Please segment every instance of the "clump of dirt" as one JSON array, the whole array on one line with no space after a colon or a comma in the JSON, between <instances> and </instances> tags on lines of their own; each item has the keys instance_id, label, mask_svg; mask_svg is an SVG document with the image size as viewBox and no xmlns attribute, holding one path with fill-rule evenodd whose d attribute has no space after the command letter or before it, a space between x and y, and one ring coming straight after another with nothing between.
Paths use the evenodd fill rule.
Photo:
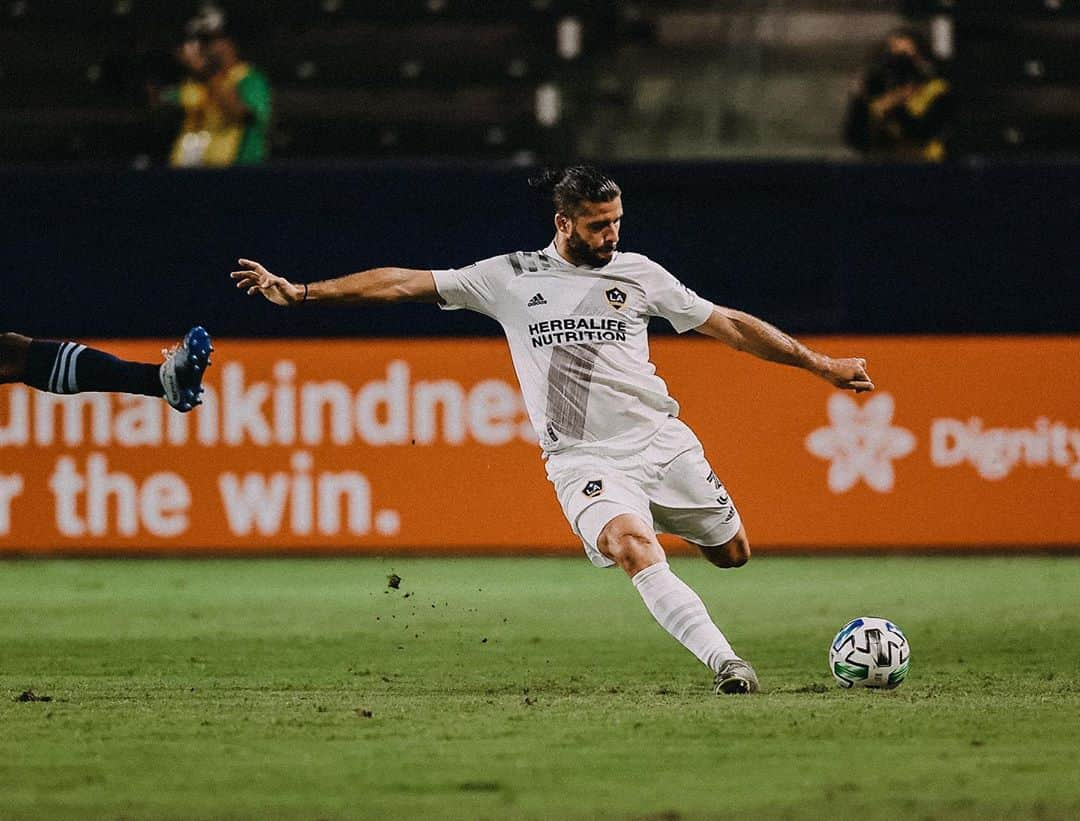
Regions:
<instances>
[{"instance_id":1,"label":"clump of dirt","mask_svg":"<svg viewBox=\"0 0 1080 821\"><path fill-rule=\"evenodd\" d=\"M16 702L52 702L52 696L35 694L32 690L28 689L12 699Z\"/></svg>"},{"instance_id":2,"label":"clump of dirt","mask_svg":"<svg viewBox=\"0 0 1080 821\"><path fill-rule=\"evenodd\" d=\"M362 708L356 708L355 712L359 717L364 718L373 718L373 713L371 710Z\"/></svg>"},{"instance_id":3,"label":"clump of dirt","mask_svg":"<svg viewBox=\"0 0 1080 821\"><path fill-rule=\"evenodd\" d=\"M833 689L820 682L815 682L810 684L792 689L791 692L796 693L825 693Z\"/></svg>"},{"instance_id":4,"label":"clump of dirt","mask_svg":"<svg viewBox=\"0 0 1080 821\"><path fill-rule=\"evenodd\" d=\"M393 573L388 576L387 584L389 588L395 589L399 589L402 581L402 579L397 573Z\"/></svg>"},{"instance_id":5,"label":"clump of dirt","mask_svg":"<svg viewBox=\"0 0 1080 821\"><path fill-rule=\"evenodd\" d=\"M479 792L495 792L501 790L502 786L497 782L486 782L478 781L476 782L465 782L458 785L458 789L462 791Z\"/></svg>"}]
</instances>

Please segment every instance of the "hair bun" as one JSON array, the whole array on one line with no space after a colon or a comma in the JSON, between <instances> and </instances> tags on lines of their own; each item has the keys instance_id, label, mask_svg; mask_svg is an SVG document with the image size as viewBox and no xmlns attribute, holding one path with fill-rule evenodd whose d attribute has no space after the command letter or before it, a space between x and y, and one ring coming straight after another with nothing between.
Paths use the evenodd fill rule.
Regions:
<instances>
[{"instance_id":1,"label":"hair bun","mask_svg":"<svg viewBox=\"0 0 1080 821\"><path fill-rule=\"evenodd\" d=\"M531 189L549 193L554 192L555 188L562 179L565 172L561 169L546 168L537 175L529 178L528 183Z\"/></svg>"}]
</instances>

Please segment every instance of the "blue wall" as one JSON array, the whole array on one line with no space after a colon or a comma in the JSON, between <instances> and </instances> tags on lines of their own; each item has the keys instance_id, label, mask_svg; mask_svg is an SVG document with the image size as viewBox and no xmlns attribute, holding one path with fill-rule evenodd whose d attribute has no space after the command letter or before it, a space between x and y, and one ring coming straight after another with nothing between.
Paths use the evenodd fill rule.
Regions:
<instances>
[{"instance_id":1,"label":"blue wall","mask_svg":"<svg viewBox=\"0 0 1080 821\"><path fill-rule=\"evenodd\" d=\"M296 280L324 278L385 263L410 267L451 267L509 250L543 247L551 238L550 207L526 188L524 168L380 166L339 168L276 168L197 172L0 171L0 282L0 327L41 336L173 336L198 321L220 336L491 334L499 329L484 317L437 313L429 306L279 309L238 295L226 276L237 256L249 256ZM793 331L857 333L1080 332L1080 165L1036 165L913 167L855 165L723 164L612 167L624 191L623 248L647 253L714 301L753 311Z\"/></svg>"}]
</instances>

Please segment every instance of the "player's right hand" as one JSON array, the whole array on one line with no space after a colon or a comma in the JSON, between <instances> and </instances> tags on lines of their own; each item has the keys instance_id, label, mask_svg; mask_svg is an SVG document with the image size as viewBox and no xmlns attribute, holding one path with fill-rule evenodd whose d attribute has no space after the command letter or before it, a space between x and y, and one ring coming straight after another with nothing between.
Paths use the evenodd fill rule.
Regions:
<instances>
[{"instance_id":1,"label":"player's right hand","mask_svg":"<svg viewBox=\"0 0 1080 821\"><path fill-rule=\"evenodd\" d=\"M262 265L256 261L241 258L237 261L244 269L231 272L230 276L236 283L237 288L245 291L250 296L258 293L274 304L285 306L294 304L303 300L304 288L270 272Z\"/></svg>"}]
</instances>

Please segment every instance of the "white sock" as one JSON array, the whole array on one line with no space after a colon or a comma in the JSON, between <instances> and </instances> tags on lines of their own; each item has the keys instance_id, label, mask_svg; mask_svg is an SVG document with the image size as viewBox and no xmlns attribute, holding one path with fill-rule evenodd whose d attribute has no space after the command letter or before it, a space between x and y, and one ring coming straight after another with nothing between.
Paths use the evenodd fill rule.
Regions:
<instances>
[{"instance_id":1,"label":"white sock","mask_svg":"<svg viewBox=\"0 0 1080 821\"><path fill-rule=\"evenodd\" d=\"M724 661L737 657L724 635L712 621L703 602L695 592L672 572L665 561L644 569L632 577L632 581L650 612L662 627L715 673Z\"/></svg>"}]
</instances>

